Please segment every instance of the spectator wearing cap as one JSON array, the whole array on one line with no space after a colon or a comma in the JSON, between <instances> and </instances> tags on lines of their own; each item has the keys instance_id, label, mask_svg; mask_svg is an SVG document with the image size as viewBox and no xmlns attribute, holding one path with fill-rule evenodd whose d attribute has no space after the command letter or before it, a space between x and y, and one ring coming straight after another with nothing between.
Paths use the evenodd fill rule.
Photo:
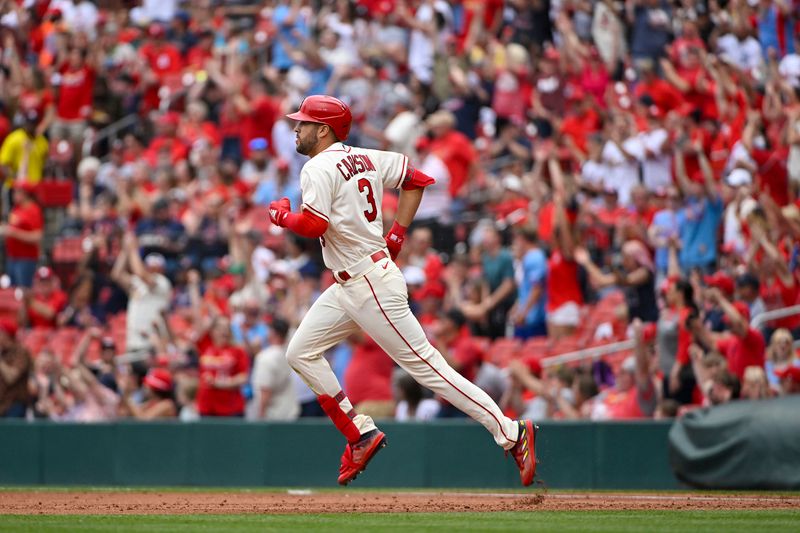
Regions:
<instances>
[{"instance_id":1,"label":"spectator wearing cap","mask_svg":"<svg viewBox=\"0 0 800 533\"><path fill-rule=\"evenodd\" d=\"M136 225L136 233L142 254L146 256L150 254L160 254L166 261L166 268L169 275L174 274L179 260L185 249L188 237L184 226L170 214L168 199L163 197L158 199L153 203L150 216L143 217Z\"/></svg>"},{"instance_id":2,"label":"spectator wearing cap","mask_svg":"<svg viewBox=\"0 0 800 533\"><path fill-rule=\"evenodd\" d=\"M180 73L184 65L183 59L179 48L167 40L167 34L165 25L160 22L152 22L148 28L147 34L148 40L139 48L139 55L143 58L158 81L162 83L166 76Z\"/></svg>"},{"instance_id":3,"label":"spectator wearing cap","mask_svg":"<svg viewBox=\"0 0 800 533\"><path fill-rule=\"evenodd\" d=\"M575 377L574 369L564 366L547 376L542 376L542 368L537 358L530 357L523 359L515 359L510 362L508 368L512 383L504 398L516 412L522 417L534 420L543 420L561 417L559 405L565 403L574 409L574 397L572 388Z\"/></svg>"},{"instance_id":4,"label":"spectator wearing cap","mask_svg":"<svg viewBox=\"0 0 800 533\"><path fill-rule=\"evenodd\" d=\"M760 295L760 281L757 276L749 272L745 272L736 278L735 286L736 290L736 299L744 302L748 305L751 318L754 319L759 315L766 311L766 307L764 301Z\"/></svg>"},{"instance_id":5,"label":"spectator wearing cap","mask_svg":"<svg viewBox=\"0 0 800 533\"><path fill-rule=\"evenodd\" d=\"M30 354L17 339L17 325L13 320L4 319L0 321L0 417L11 418L24 418L29 401L28 379L32 369L32 360Z\"/></svg>"},{"instance_id":6,"label":"spectator wearing cap","mask_svg":"<svg viewBox=\"0 0 800 533\"><path fill-rule=\"evenodd\" d=\"M196 100L188 103L186 107L186 112L180 121L177 133L178 137L185 143L190 146L195 145L198 141L203 140L215 147L219 146L221 142L220 134L216 125L211 121L207 119L208 115L208 109L206 104L201 100Z\"/></svg>"},{"instance_id":7,"label":"spectator wearing cap","mask_svg":"<svg viewBox=\"0 0 800 533\"><path fill-rule=\"evenodd\" d=\"M517 290L516 302L509 313L509 319L515 327L514 337L524 339L547 335L546 314L545 316L547 265L547 259L538 242L538 237L534 230L523 228L514 232L512 248L515 259L515 278Z\"/></svg>"},{"instance_id":8,"label":"spectator wearing cap","mask_svg":"<svg viewBox=\"0 0 800 533\"><path fill-rule=\"evenodd\" d=\"M231 333L230 322L225 316L217 316L212 319L208 333L204 334L197 343L199 358L199 381L196 401L199 414L203 417L240 417L244 415L245 403L241 389L247 382L250 369L250 361L245 351L233 343Z\"/></svg>"},{"instance_id":9,"label":"spectator wearing cap","mask_svg":"<svg viewBox=\"0 0 800 533\"><path fill-rule=\"evenodd\" d=\"M121 287L128 295L126 348L129 353L151 349L150 335L159 333L163 327L162 311L168 310L171 299L172 285L164 274L166 260L162 255L155 253L148 254L143 261L138 250L138 243L133 233L127 232L123 238L122 247L111 272L111 279Z\"/></svg>"},{"instance_id":10,"label":"spectator wearing cap","mask_svg":"<svg viewBox=\"0 0 800 533\"><path fill-rule=\"evenodd\" d=\"M289 333L289 324L281 318L275 318L272 322L265 348L256 355L253 364L251 384L253 392L253 398L247 410L248 419L261 420L295 420L300 414L300 406L294 384L293 373L285 358L287 338Z\"/></svg>"},{"instance_id":11,"label":"spectator wearing cap","mask_svg":"<svg viewBox=\"0 0 800 533\"><path fill-rule=\"evenodd\" d=\"M574 144L577 149L584 153L587 151L587 141L590 136L598 132L601 127L600 119L592 98L582 88L573 86L569 94L567 114L563 121L558 120L559 128L565 142Z\"/></svg>"},{"instance_id":12,"label":"spectator wearing cap","mask_svg":"<svg viewBox=\"0 0 800 533\"><path fill-rule=\"evenodd\" d=\"M779 207L783 207L790 203L789 179L787 164L789 153L788 147L782 143L775 143L766 129L767 126L761 116L760 111L750 110L747 115L747 121L742 135L741 144L755 163L756 167L756 185L770 197Z\"/></svg>"},{"instance_id":13,"label":"spectator wearing cap","mask_svg":"<svg viewBox=\"0 0 800 533\"><path fill-rule=\"evenodd\" d=\"M99 382L106 387L114 392L118 392L118 385L116 377L117 367L115 360L117 354L115 341L111 337L103 335L103 330L98 327L93 327L87 329L83 337L76 347L72 359L86 366L93 372ZM100 346L100 356L98 360L90 363L86 361L88 351L92 342L97 342Z\"/></svg>"},{"instance_id":14,"label":"spectator wearing cap","mask_svg":"<svg viewBox=\"0 0 800 533\"><path fill-rule=\"evenodd\" d=\"M733 301L735 290L735 280L724 271L717 271L715 274L704 276L703 280L707 287L712 287L720 290L727 299ZM712 304L711 309L706 308L705 321L713 332L722 332L728 330L725 314L718 306Z\"/></svg>"},{"instance_id":15,"label":"spectator wearing cap","mask_svg":"<svg viewBox=\"0 0 800 533\"><path fill-rule=\"evenodd\" d=\"M626 358L615 374L615 384L613 388L602 392L594 399L591 414L591 420L610 420L644 418L652 417L659 402L659 393L656 387L651 363L654 345L654 335L647 335L645 325L640 321L636 320L633 324L633 328L635 344L635 354Z\"/></svg>"},{"instance_id":16,"label":"spectator wearing cap","mask_svg":"<svg viewBox=\"0 0 800 533\"><path fill-rule=\"evenodd\" d=\"M231 328L234 342L246 350L249 356L253 357L261 351L268 344L269 328L263 316L264 310L261 302L255 299L246 299L239 314L234 315Z\"/></svg>"},{"instance_id":17,"label":"spectator wearing cap","mask_svg":"<svg viewBox=\"0 0 800 533\"><path fill-rule=\"evenodd\" d=\"M629 320L638 319L644 322L656 322L658 318L658 308L656 300L655 283L655 269L650 253L641 241L629 240L624 243L621 250L620 263L614 266L614 271L609 273L603 272L592 260L587 250L583 248L576 249L575 260L585 268L589 276L589 280L594 288L601 289L613 286L620 286L624 290Z\"/></svg>"},{"instance_id":18,"label":"spectator wearing cap","mask_svg":"<svg viewBox=\"0 0 800 533\"><path fill-rule=\"evenodd\" d=\"M5 237L6 270L11 280L12 285L22 287L31 287L40 253L44 224L43 213L34 196L35 186L26 181L17 181L14 187L14 205L9 214L8 223L0 224L0 236Z\"/></svg>"},{"instance_id":19,"label":"spectator wearing cap","mask_svg":"<svg viewBox=\"0 0 800 533\"><path fill-rule=\"evenodd\" d=\"M7 136L0 147L0 164L3 170L6 186L10 186L15 182L27 181L32 184L37 184L42 180L49 151L49 142L42 134L35 133L41 116L34 110L30 110L25 113L22 125Z\"/></svg>"},{"instance_id":20,"label":"spectator wearing cap","mask_svg":"<svg viewBox=\"0 0 800 533\"><path fill-rule=\"evenodd\" d=\"M703 184L688 180L684 158L685 142L677 142L674 157L676 179L686 201L684 207L679 211L678 218L680 242L679 260L681 269L686 272L696 267L706 272L712 270L717 258L717 239L724 206L713 178L713 173L700 141L694 141L688 150L696 155L703 178Z\"/></svg>"},{"instance_id":21,"label":"spectator wearing cap","mask_svg":"<svg viewBox=\"0 0 800 533\"><path fill-rule=\"evenodd\" d=\"M65 60L58 66L59 76L59 89L56 107L56 118L49 132L53 139L65 139L74 145L83 139L87 122L91 115L96 74L95 59L94 55L90 53L89 49L73 46L67 51Z\"/></svg>"},{"instance_id":22,"label":"spectator wearing cap","mask_svg":"<svg viewBox=\"0 0 800 533\"><path fill-rule=\"evenodd\" d=\"M149 370L143 380L143 400L141 404L134 401L133 395L134 389L133 384L135 383L133 379L126 380L126 385L122 391L122 404L132 417L138 420L171 419L177 417L178 411L175 399L173 377L168 369L155 367Z\"/></svg>"},{"instance_id":23,"label":"spectator wearing cap","mask_svg":"<svg viewBox=\"0 0 800 533\"><path fill-rule=\"evenodd\" d=\"M66 306L68 301L66 293L60 289L58 279L47 265L37 268L31 291L24 291L20 313L20 323L34 328L51 329L56 327L58 315Z\"/></svg>"},{"instance_id":24,"label":"spectator wearing cap","mask_svg":"<svg viewBox=\"0 0 800 533\"><path fill-rule=\"evenodd\" d=\"M780 391L782 395L800 394L800 367L794 366L790 366L775 372L780 381Z\"/></svg>"},{"instance_id":25,"label":"spectator wearing cap","mask_svg":"<svg viewBox=\"0 0 800 533\"><path fill-rule=\"evenodd\" d=\"M260 137L250 140L248 146L249 152L249 156L242 165L239 173L242 180L246 183L256 185L268 180L270 177L269 143L267 139ZM274 198L270 198L270 202Z\"/></svg>"},{"instance_id":26,"label":"spectator wearing cap","mask_svg":"<svg viewBox=\"0 0 800 533\"><path fill-rule=\"evenodd\" d=\"M681 108L684 102L684 98L678 90L665 80L657 75L654 61L649 59L642 59L637 62L637 66L639 73L639 80L634 91L634 96L641 101L647 96L652 105L648 107L648 114L655 115L653 119L663 116L671 111ZM651 113L650 109L654 106L655 106Z\"/></svg>"},{"instance_id":27,"label":"spectator wearing cap","mask_svg":"<svg viewBox=\"0 0 800 533\"><path fill-rule=\"evenodd\" d=\"M729 369L740 381L743 377L744 371L748 366L758 366L763 368L765 363L765 344L763 334L749 326L749 311L747 305L743 302L730 302L719 289L711 288L706 290L706 298L720 307L725 314L731 334L723 336L714 337L710 331L704 326L697 326L693 332L694 336L705 346L716 347L727 359Z\"/></svg>"}]
</instances>

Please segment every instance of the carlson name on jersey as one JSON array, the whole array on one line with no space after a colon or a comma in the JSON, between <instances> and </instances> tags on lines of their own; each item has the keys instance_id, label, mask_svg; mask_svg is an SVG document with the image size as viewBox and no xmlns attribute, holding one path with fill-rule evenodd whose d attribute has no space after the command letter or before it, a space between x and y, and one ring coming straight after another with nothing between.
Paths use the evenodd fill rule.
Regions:
<instances>
[{"instance_id":1,"label":"carlson name on jersey","mask_svg":"<svg viewBox=\"0 0 800 533\"><path fill-rule=\"evenodd\" d=\"M369 171L376 171L376 168L368 156L363 154L350 154L340 160L336 167L344 178L347 181L356 175Z\"/></svg>"}]
</instances>

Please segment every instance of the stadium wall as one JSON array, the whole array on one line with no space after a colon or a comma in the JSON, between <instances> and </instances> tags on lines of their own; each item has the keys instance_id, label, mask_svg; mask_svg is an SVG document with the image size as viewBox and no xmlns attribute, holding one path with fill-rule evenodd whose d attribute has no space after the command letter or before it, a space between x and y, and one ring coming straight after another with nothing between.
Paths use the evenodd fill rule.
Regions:
<instances>
[{"instance_id":1,"label":"stadium wall","mask_svg":"<svg viewBox=\"0 0 800 533\"><path fill-rule=\"evenodd\" d=\"M155 423L123 422L90 425L65 423L0 421L0 485L197 486L251 486L319 487L335 485L343 440L330 424L320 421L302 421L294 423L247 423L237 420L206 420L194 423ZM593 489L670 489L679 486L669 466L668 443L669 422L648 421L631 423L543 422L536 447L541 463L537 475L546 487ZM445 421L433 423L381 423L390 444L357 481L358 487L450 487L519 488L518 473L510 456L507 460L482 427L467 421Z\"/></svg>"}]
</instances>

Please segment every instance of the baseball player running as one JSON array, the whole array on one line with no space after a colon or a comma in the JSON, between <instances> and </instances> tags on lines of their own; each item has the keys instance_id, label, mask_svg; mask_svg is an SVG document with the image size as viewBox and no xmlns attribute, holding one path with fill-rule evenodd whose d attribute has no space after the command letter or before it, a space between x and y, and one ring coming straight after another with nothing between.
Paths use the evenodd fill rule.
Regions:
<instances>
[{"instance_id":1,"label":"baseball player running","mask_svg":"<svg viewBox=\"0 0 800 533\"><path fill-rule=\"evenodd\" d=\"M317 395L323 409L347 440L338 477L339 484L346 485L362 472L377 452L387 444L386 438L370 417L356 413L322 354L360 328L367 333L406 371L418 381L482 424L494 436L495 442L513 456L519 468L522 484L528 486L533 482L536 466L534 426L531 421L514 421L505 416L488 395L449 366L441 354L428 342L419 323L410 311L404 277L393 261L403 246L407 226L412 222L425 188L435 180L412 167L406 156L398 153L358 148L343 144L349 133L352 117L347 105L334 97L315 95L304 99L298 112L286 115L296 121L296 151L310 157L301 170L302 205L299 212L293 214L288 198L270 203L269 210L271 221L303 237L320 239L325 265L332 270L337 283L328 288L311 307L289 343L286 356L289 363ZM393 226L384 239L381 211L383 192L386 187L400 189L399 205Z\"/></svg>"}]
</instances>

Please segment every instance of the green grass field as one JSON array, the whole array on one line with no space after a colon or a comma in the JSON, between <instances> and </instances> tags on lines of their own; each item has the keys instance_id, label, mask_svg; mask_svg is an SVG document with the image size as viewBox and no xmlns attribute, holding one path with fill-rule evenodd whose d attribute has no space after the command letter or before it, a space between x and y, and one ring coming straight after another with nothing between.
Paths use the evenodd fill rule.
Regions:
<instances>
[{"instance_id":1,"label":"green grass field","mask_svg":"<svg viewBox=\"0 0 800 533\"><path fill-rule=\"evenodd\" d=\"M28 516L0 515L0 532L81 532L94 531L149 532L164 531L175 532L198 531L202 532L309 531L357 531L361 530L388 531L402 530L425 531L521 531L548 532L615 532L638 531L679 533L776 531L785 532L800 531L800 510L779 510L775 511L587 511L578 512L562 511L507 513L457 513L439 514L411 513L379 514L256 515L95 515Z\"/></svg>"}]
</instances>

